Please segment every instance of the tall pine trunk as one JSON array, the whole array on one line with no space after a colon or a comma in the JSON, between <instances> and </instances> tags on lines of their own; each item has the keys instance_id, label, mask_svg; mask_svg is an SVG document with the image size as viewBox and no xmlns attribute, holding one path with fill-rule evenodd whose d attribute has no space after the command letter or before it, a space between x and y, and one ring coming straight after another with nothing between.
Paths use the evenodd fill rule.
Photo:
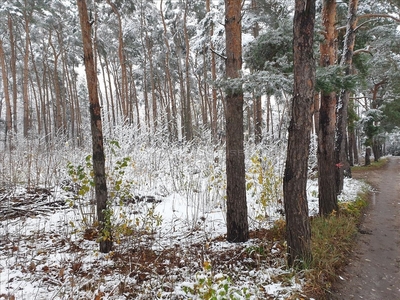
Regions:
<instances>
[{"instance_id":1,"label":"tall pine trunk","mask_svg":"<svg viewBox=\"0 0 400 300\"><path fill-rule=\"evenodd\" d=\"M337 192L335 182L335 150L336 110L336 92L326 92L322 91L319 121L318 144L318 165L319 205L319 211L320 215L328 215L334 211L338 211ZM336 60L336 32L335 28L336 22L336 0L323 0L322 19L324 31L324 40L320 46L320 66L327 67L334 65Z\"/></svg>"},{"instance_id":2,"label":"tall pine trunk","mask_svg":"<svg viewBox=\"0 0 400 300\"><path fill-rule=\"evenodd\" d=\"M85 0L77 0L82 34L85 70L89 95L90 109L91 125L93 158L93 164L95 191L99 229L103 236L100 242L100 252L107 253L111 250L113 244L110 229L110 221L107 216L106 212L107 208L107 189L105 171L105 161L102 126L101 111L98 94L98 86L96 68L94 63L94 59L91 35L91 24L88 18L88 13Z\"/></svg>"},{"instance_id":3,"label":"tall pine trunk","mask_svg":"<svg viewBox=\"0 0 400 300\"><path fill-rule=\"evenodd\" d=\"M308 162L312 127L312 109L314 101L315 66L313 54L313 50L315 18L315 0L296 0L295 4L293 49L294 55L294 86L292 104L292 118L289 127L288 146L286 163L283 184L284 201L286 221L286 225L288 261L288 265L292 267L301 268L305 267L312 259L311 248L311 233L306 189L307 181Z\"/></svg>"},{"instance_id":4,"label":"tall pine trunk","mask_svg":"<svg viewBox=\"0 0 400 300\"><path fill-rule=\"evenodd\" d=\"M244 242L248 240L249 236L246 194L245 177L244 146L243 107L243 89L235 85L236 86L229 86L226 90L226 162L227 184L227 240L231 242ZM226 55L226 74L227 80L232 79L239 78L242 66L242 47L241 24L241 0L225 0Z\"/></svg>"}]
</instances>

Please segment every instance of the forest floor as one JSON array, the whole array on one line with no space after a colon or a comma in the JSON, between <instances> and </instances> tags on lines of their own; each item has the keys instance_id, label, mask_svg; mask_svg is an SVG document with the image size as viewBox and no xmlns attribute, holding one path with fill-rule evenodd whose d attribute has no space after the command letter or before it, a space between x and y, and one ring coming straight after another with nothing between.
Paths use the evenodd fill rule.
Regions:
<instances>
[{"instance_id":1,"label":"forest floor","mask_svg":"<svg viewBox=\"0 0 400 300\"><path fill-rule=\"evenodd\" d=\"M400 196L400 157L388 157L388 163L382 168L370 170L361 168L352 173L354 178L363 179L373 186L374 191L371 195L371 202L360 227L360 233L349 264L341 278L340 282L335 286L331 300L358 299L378 300L383 299L400 299Z\"/></svg>"}]
</instances>

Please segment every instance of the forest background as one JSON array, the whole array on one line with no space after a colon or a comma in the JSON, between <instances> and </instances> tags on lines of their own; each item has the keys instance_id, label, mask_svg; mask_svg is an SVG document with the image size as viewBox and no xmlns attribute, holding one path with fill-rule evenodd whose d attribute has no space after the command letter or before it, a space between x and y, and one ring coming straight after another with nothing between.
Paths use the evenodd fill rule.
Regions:
<instances>
[{"instance_id":1,"label":"forest background","mask_svg":"<svg viewBox=\"0 0 400 300\"><path fill-rule=\"evenodd\" d=\"M191 227L203 221L204 212L216 207L224 207L225 187L225 156L226 90L240 84L244 93L244 120L247 193L256 200L251 215L254 219L253 228L273 220L272 215L279 215L279 209L269 204L280 204L282 199L281 182L283 175L287 130L291 115L291 100L293 96L293 11L292 2L243 0L242 12L243 68L240 80L230 81L225 78L225 18L223 1L88 1L98 79L111 198L126 202L149 198L155 203L176 194L185 200ZM88 93L83 73L82 44L76 3L72 1L5 1L0 8L0 35L1 95L0 110L2 146L0 180L5 189L16 191L21 185L27 188L65 186L77 190L72 202L93 198L90 149L90 123ZM318 167L318 137L322 117L318 108L323 106L324 95L348 93L348 116L346 120L346 159L332 157L335 163L329 165L330 175L343 164L359 164L360 152L371 148L375 159L389 152L397 155L399 136L399 44L398 17L399 3L395 1L363 1L357 9L358 19L351 68L342 62L347 31L349 8L354 1L335 2L335 10L326 10L326 4L333 1L324 1L316 6L315 56L320 65L317 69L316 91L314 113L314 121L309 168L311 175ZM150 207L145 210L151 225L135 218L130 221L144 227L156 225L158 217ZM329 39L334 54L327 65L323 63L323 44ZM334 34L328 38L326 20L333 11ZM80 218L87 228L92 226L89 212L84 212ZM341 104L333 106L335 124ZM331 193L337 202L337 191L321 191L317 194Z\"/></svg>"}]
</instances>

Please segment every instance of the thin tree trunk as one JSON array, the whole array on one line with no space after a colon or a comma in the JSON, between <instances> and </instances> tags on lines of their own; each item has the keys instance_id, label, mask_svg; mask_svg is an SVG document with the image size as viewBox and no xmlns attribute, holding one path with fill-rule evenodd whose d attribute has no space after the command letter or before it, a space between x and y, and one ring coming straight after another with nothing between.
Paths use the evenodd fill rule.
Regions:
<instances>
[{"instance_id":1,"label":"thin tree trunk","mask_svg":"<svg viewBox=\"0 0 400 300\"><path fill-rule=\"evenodd\" d=\"M308 217L307 186L307 175L312 123L312 108L314 100L315 65L313 54L313 49L315 18L315 0L295 0L295 6L293 47L294 55L294 85L292 105L292 116L289 128L288 145L286 163L283 183L284 201L286 221L288 264L290 267L305 268L312 259L311 248L311 233L309 215Z\"/></svg>"},{"instance_id":2,"label":"thin tree trunk","mask_svg":"<svg viewBox=\"0 0 400 300\"><path fill-rule=\"evenodd\" d=\"M53 50L54 67L53 72L53 81L55 96L55 131L57 134L61 133L61 130L63 126L62 118L61 103L61 92L59 84L58 67L58 60L61 53L62 52L57 52L52 42L52 36L50 31L49 36L49 44Z\"/></svg>"},{"instance_id":3,"label":"thin tree trunk","mask_svg":"<svg viewBox=\"0 0 400 300\"><path fill-rule=\"evenodd\" d=\"M190 0L186 0L185 5L184 18L184 22L183 26L185 43L185 69L186 75L185 73L186 89L186 97L184 101L186 102L185 107L185 135L186 141L191 141L193 138L193 129L192 118L191 105L190 72L190 51L189 36L187 26L188 2Z\"/></svg>"},{"instance_id":4,"label":"thin tree trunk","mask_svg":"<svg viewBox=\"0 0 400 300\"><path fill-rule=\"evenodd\" d=\"M172 132L171 132L173 139L177 139L178 137L177 114L177 109L175 96L174 89L174 85L172 81L170 67L170 54L171 52L169 42L167 35L167 28L163 11L163 0L161 0L160 3L160 11L163 25L164 35L164 42L166 47L165 60L166 70L165 68L166 73L166 77L168 86L168 91L170 99L171 104L172 116L171 122Z\"/></svg>"},{"instance_id":5,"label":"thin tree trunk","mask_svg":"<svg viewBox=\"0 0 400 300\"><path fill-rule=\"evenodd\" d=\"M114 125L111 120L112 113L111 115L110 113L111 109L110 104L110 99L109 95L107 82L106 75L105 67L105 63L102 62L102 56L98 53L99 64L100 64L102 74L104 90L105 94L105 98L107 110L107 120L109 127L109 131L111 135L112 133L112 128ZM97 50L99 53L98 49Z\"/></svg>"},{"instance_id":6,"label":"thin tree trunk","mask_svg":"<svg viewBox=\"0 0 400 300\"><path fill-rule=\"evenodd\" d=\"M155 81L155 77L154 66L153 62L152 45L153 41L149 38L148 33L146 30L146 46L149 65L149 73L150 71L149 77L151 88L152 111L153 123L153 128L154 134L157 130L158 124L158 116L157 99L155 91L156 90Z\"/></svg>"},{"instance_id":7,"label":"thin tree trunk","mask_svg":"<svg viewBox=\"0 0 400 300\"><path fill-rule=\"evenodd\" d=\"M108 60L107 57L104 57L105 62L106 66L107 74L107 79L110 96L111 113L112 117L112 126L115 126L116 124L116 119L115 104L113 92L112 88L111 73Z\"/></svg>"},{"instance_id":8,"label":"thin tree trunk","mask_svg":"<svg viewBox=\"0 0 400 300\"><path fill-rule=\"evenodd\" d=\"M338 193L341 193L343 189L344 179L344 175L351 176L350 164L348 158L348 154L346 146L347 142L348 107L349 105L350 90L342 90L339 98L338 107L336 142L336 164L338 167L336 171L336 184ZM352 63L355 38L355 30L357 23L357 14L358 0L351 0L349 4L348 13L346 32L344 43L343 55L340 64L345 67L345 75L350 75L352 72Z\"/></svg>"},{"instance_id":9,"label":"thin tree trunk","mask_svg":"<svg viewBox=\"0 0 400 300\"><path fill-rule=\"evenodd\" d=\"M244 242L248 240L249 236L245 179L244 130L243 121L243 91L241 87L228 87L226 90L226 164L227 186L227 240L231 242ZM242 66L242 44L241 21L241 0L225 0L225 18L226 40L226 78L239 78Z\"/></svg>"},{"instance_id":10,"label":"thin tree trunk","mask_svg":"<svg viewBox=\"0 0 400 300\"><path fill-rule=\"evenodd\" d=\"M213 139L215 143L217 142L218 138L218 122L217 117L218 119L217 102L217 90L214 84L216 81L217 76L216 73L216 60L214 51L214 46L212 40L212 38L214 34L214 26L212 23L210 26L210 33L209 31L210 36L211 60L211 76L213 84L212 87L212 100L211 127ZM210 0L206 0L206 11L210 13Z\"/></svg>"},{"instance_id":11,"label":"thin tree trunk","mask_svg":"<svg viewBox=\"0 0 400 300\"><path fill-rule=\"evenodd\" d=\"M139 101L137 94L133 69L133 65L131 63L130 68L130 79L132 92L131 92L135 106L136 112L136 125L139 130L141 127L140 120ZM132 109L132 115L133 113L133 107Z\"/></svg>"},{"instance_id":12,"label":"thin tree trunk","mask_svg":"<svg viewBox=\"0 0 400 300\"><path fill-rule=\"evenodd\" d=\"M23 68L23 126L23 136L27 138L30 127L30 120L29 115L30 117L29 92L29 60L30 30L29 25L32 12L24 11L24 16L25 40L25 48ZM25 6L27 9L27 0L24 0Z\"/></svg>"},{"instance_id":13,"label":"thin tree trunk","mask_svg":"<svg viewBox=\"0 0 400 300\"><path fill-rule=\"evenodd\" d=\"M88 18L88 13L85 0L77 0L82 34L85 67L87 84L89 95L91 124L93 155L93 164L95 191L97 206L97 213L99 224L99 228L102 235L100 243L100 252L107 253L112 250L112 240L109 215L106 213L107 207L107 189L105 169L105 162L101 114L101 110L98 95L98 86L96 69L94 63L94 59L91 35L91 24Z\"/></svg>"},{"instance_id":14,"label":"thin tree trunk","mask_svg":"<svg viewBox=\"0 0 400 300\"><path fill-rule=\"evenodd\" d=\"M13 30L14 30L11 16L9 13L8 18L8 26L10 38L11 58L10 64L12 80L12 102L13 106L12 113L12 121L14 128L14 132L17 133L18 126L17 125L17 99L18 95L17 84L17 80L16 59L16 51L14 35Z\"/></svg>"},{"instance_id":15,"label":"thin tree trunk","mask_svg":"<svg viewBox=\"0 0 400 300\"><path fill-rule=\"evenodd\" d=\"M254 103L254 133L255 143L258 144L261 142L262 138L262 107L261 96L257 95L253 95ZM256 22L253 27L253 35L256 39L259 35L259 24ZM256 0L252 0L251 4L252 8L252 10L256 11L257 9L257 2Z\"/></svg>"},{"instance_id":16,"label":"thin tree trunk","mask_svg":"<svg viewBox=\"0 0 400 300\"><path fill-rule=\"evenodd\" d=\"M118 10L116 6L109 0L106 1L111 7L113 11L117 16L119 32L118 33L118 55L120 63L121 69L121 89L120 96L121 100L122 116L124 124L127 120L128 114L128 91L127 74L127 70L124 51L124 45L122 25L122 20L121 15Z\"/></svg>"},{"instance_id":17,"label":"thin tree trunk","mask_svg":"<svg viewBox=\"0 0 400 300\"><path fill-rule=\"evenodd\" d=\"M3 89L5 101L6 109L6 133L5 140L6 142L7 134L11 132L12 126L11 102L9 91L8 80L7 69L5 59L5 55L4 53L2 40L0 38L0 63L2 71L2 75Z\"/></svg>"},{"instance_id":18,"label":"thin tree trunk","mask_svg":"<svg viewBox=\"0 0 400 300\"><path fill-rule=\"evenodd\" d=\"M35 74L36 80L37 89L39 94L39 104L38 102L39 109L37 114L38 122L38 134L41 135L42 133L42 127L44 127L45 129L45 134L47 134L47 132L45 125L45 119L42 119L41 116L42 106L44 102L43 99L43 91L41 81L34 57L32 49L32 45L30 42L30 48L32 63L33 69Z\"/></svg>"}]
</instances>

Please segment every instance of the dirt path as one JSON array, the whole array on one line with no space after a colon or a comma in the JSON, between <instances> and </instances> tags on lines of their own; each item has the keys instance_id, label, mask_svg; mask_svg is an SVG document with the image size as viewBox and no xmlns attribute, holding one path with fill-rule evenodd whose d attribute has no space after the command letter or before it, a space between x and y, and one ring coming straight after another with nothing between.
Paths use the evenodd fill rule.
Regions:
<instances>
[{"instance_id":1,"label":"dirt path","mask_svg":"<svg viewBox=\"0 0 400 300\"><path fill-rule=\"evenodd\" d=\"M335 289L336 290L331 299L340 300L354 299L381 300L388 299L392 300L400 299L400 157L390 157L388 163L383 169L375 171L369 172L367 181L377 190L372 197L370 207L366 213L366 217L361 227L358 243L350 264L342 276L342 280ZM365 177L365 174L356 174L355 177Z\"/></svg>"}]
</instances>

